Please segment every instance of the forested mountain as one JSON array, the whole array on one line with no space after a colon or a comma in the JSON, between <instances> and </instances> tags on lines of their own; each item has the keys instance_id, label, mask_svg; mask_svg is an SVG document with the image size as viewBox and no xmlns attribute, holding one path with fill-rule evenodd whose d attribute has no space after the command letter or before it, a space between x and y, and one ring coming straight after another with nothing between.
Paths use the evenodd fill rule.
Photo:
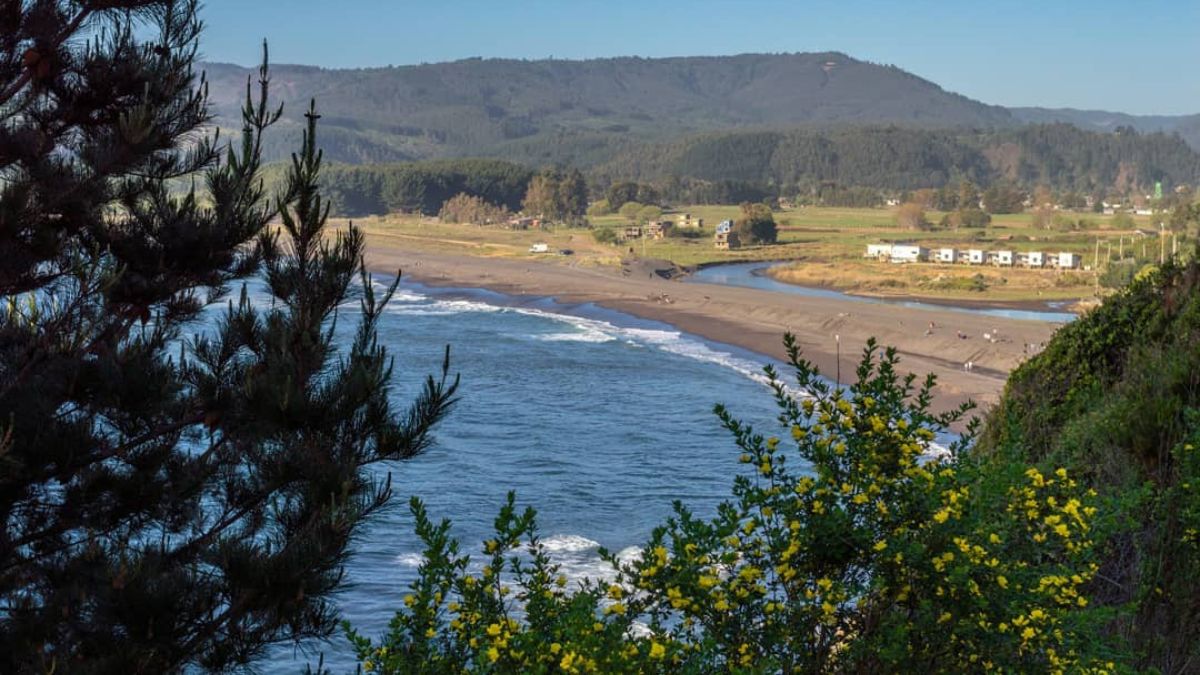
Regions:
<instances>
[{"instance_id":1,"label":"forested mountain","mask_svg":"<svg viewBox=\"0 0 1200 675\"><path fill-rule=\"evenodd\" d=\"M307 99L317 98L330 157L347 162L491 154L519 139L532 157L555 145L608 147L612 140L635 138L661 139L686 133L751 126L790 126L800 124L900 124L922 128L1011 126L1016 122L1008 111L954 94L899 68L868 63L834 52L820 53L650 59L618 58L581 61L481 59L388 68L334 70L303 66L274 67L287 120L297 128ZM212 97L224 125L234 120L249 70L226 64L206 64ZM278 154L294 145L277 136L269 149Z\"/></svg>"},{"instance_id":2,"label":"forested mountain","mask_svg":"<svg viewBox=\"0 0 1200 675\"><path fill-rule=\"evenodd\" d=\"M941 186L965 178L983 186L1001 182L1091 193L1149 188L1157 180L1169 187L1200 181L1200 157L1184 141L1200 145L1200 117L1138 116L1092 111L992 107L950 92L898 68L863 62L835 52L822 53L650 59L618 58L581 61L483 59L387 68L334 70L305 66L277 66L274 73L286 115L266 140L265 156L279 159L297 145L307 100L316 98L322 118L322 144L328 160L346 164L390 164L378 170L333 169L326 179L336 203L365 212L395 208L436 212L445 193L455 187L513 208L514 182L495 195L463 178L482 168L486 182L497 172L526 183L532 174L492 165L394 165L398 162L471 157L493 157L533 168L554 165L584 168L595 189L617 180L684 180L710 200L769 193L783 194L827 184L899 190ZM205 65L220 125L232 127L250 70L225 64Z\"/></svg>"},{"instance_id":3,"label":"forested mountain","mask_svg":"<svg viewBox=\"0 0 1200 675\"><path fill-rule=\"evenodd\" d=\"M979 184L1010 183L1027 187L1046 185L1056 189L1092 192L1114 190L1120 192L1161 181L1168 187L1193 183L1200 175L1200 156L1176 136L1130 132L1104 134L1084 131L1065 123L988 131L925 130L894 127L851 127L821 130L739 131L700 134L672 141L626 149L592 171L599 181L622 179L652 181L675 175L710 181L738 181L778 187L784 194L822 183L901 190L941 186L964 178Z\"/></svg>"},{"instance_id":4,"label":"forested mountain","mask_svg":"<svg viewBox=\"0 0 1200 675\"><path fill-rule=\"evenodd\" d=\"M1178 133L1193 148L1200 150L1200 114L1190 115L1134 115L1114 112L1091 110L1065 109L1053 109L1033 107L1019 108L1010 108L1013 115L1022 122L1039 124L1060 122L1071 124L1085 130L1111 132L1120 127L1129 127L1141 132L1151 132Z\"/></svg>"}]
</instances>

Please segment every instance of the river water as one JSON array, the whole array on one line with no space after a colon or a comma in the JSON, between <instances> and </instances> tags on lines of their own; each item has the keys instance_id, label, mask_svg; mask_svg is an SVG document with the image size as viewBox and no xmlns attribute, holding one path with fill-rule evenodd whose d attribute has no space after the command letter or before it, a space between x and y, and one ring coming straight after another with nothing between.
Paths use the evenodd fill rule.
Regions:
<instances>
[{"instance_id":1,"label":"river water","mask_svg":"<svg viewBox=\"0 0 1200 675\"><path fill-rule=\"evenodd\" d=\"M739 286L813 297L831 298L858 303L884 303L919 309L933 309L959 312L1010 319L1045 321L1064 324L1077 318L1075 314L1057 309L1053 303L1047 303L1047 310L1027 310L1000 308L965 307L908 300L877 298L849 294L831 290L803 286L777 281L764 273L773 263L753 262L716 265L701 269L687 279L691 282Z\"/></svg>"},{"instance_id":2,"label":"river water","mask_svg":"<svg viewBox=\"0 0 1200 675\"><path fill-rule=\"evenodd\" d=\"M395 497L391 508L370 525L347 569L347 584L338 601L345 617L369 635L382 633L414 576L421 553L406 506L409 495L421 496L434 519L450 518L465 550L478 551L508 490L516 490L520 504L537 507L543 536L570 578L604 575L606 568L598 556L598 546L630 555L670 513L672 500L681 500L699 514L712 514L718 501L728 496L739 452L712 412L713 404L724 401L737 416L768 432L774 429L775 407L760 370L767 358L684 334L673 328L588 305L564 306L547 299L514 305L512 298L483 291L446 291L405 284L380 325L380 339L397 359L397 404L409 402L425 374L438 369L444 345L452 345L452 368L462 375L461 404L438 430L436 447L414 460L379 469L392 471ZM347 643L339 637L327 644L309 645L309 654L277 649L261 668L268 673L297 673L318 649L337 673L354 669Z\"/></svg>"}]
</instances>

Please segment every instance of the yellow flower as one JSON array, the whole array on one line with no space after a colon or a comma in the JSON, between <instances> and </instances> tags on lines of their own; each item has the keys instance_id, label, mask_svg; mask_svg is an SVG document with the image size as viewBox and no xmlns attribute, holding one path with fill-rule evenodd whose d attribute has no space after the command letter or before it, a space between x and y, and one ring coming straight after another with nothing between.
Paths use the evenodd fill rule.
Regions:
<instances>
[{"instance_id":1,"label":"yellow flower","mask_svg":"<svg viewBox=\"0 0 1200 675\"><path fill-rule=\"evenodd\" d=\"M1008 586L1008 581L1005 576L999 575L996 580L998 585L1003 589L1006 589Z\"/></svg>"},{"instance_id":2,"label":"yellow flower","mask_svg":"<svg viewBox=\"0 0 1200 675\"><path fill-rule=\"evenodd\" d=\"M492 637L496 637L500 635L502 629L500 625L496 623L490 624L487 629L487 634Z\"/></svg>"},{"instance_id":3,"label":"yellow flower","mask_svg":"<svg viewBox=\"0 0 1200 675\"><path fill-rule=\"evenodd\" d=\"M651 643L651 647L649 653L650 658L655 659L661 659L665 657L666 651L665 647L656 641Z\"/></svg>"},{"instance_id":4,"label":"yellow flower","mask_svg":"<svg viewBox=\"0 0 1200 675\"><path fill-rule=\"evenodd\" d=\"M885 550L888 545L886 541L882 540L873 545L876 552L881 552Z\"/></svg>"},{"instance_id":5,"label":"yellow flower","mask_svg":"<svg viewBox=\"0 0 1200 675\"><path fill-rule=\"evenodd\" d=\"M494 645L487 650L487 655L490 662L494 663L499 659L500 655L499 651Z\"/></svg>"},{"instance_id":6,"label":"yellow flower","mask_svg":"<svg viewBox=\"0 0 1200 675\"><path fill-rule=\"evenodd\" d=\"M550 649L551 653L557 655L561 650L561 645L556 642L550 645Z\"/></svg>"}]
</instances>

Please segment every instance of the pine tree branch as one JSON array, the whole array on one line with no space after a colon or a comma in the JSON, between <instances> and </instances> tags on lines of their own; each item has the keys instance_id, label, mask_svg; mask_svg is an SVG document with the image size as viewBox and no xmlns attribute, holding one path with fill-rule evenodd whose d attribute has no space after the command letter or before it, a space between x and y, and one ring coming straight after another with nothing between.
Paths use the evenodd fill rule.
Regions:
<instances>
[{"instance_id":1,"label":"pine tree branch","mask_svg":"<svg viewBox=\"0 0 1200 675\"><path fill-rule=\"evenodd\" d=\"M92 14L93 9L89 7L84 7L57 35L51 42L49 46L55 51L80 28L85 20ZM34 71L33 67L27 66L17 80L7 89L0 93L0 106L7 104L9 100L20 92L31 81Z\"/></svg>"}]
</instances>

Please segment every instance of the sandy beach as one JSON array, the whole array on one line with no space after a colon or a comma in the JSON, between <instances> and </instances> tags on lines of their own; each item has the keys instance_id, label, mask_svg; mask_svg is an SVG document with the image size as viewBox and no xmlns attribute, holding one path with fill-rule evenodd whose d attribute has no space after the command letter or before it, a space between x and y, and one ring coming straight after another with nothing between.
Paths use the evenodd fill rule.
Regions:
<instances>
[{"instance_id":1,"label":"sandy beach","mask_svg":"<svg viewBox=\"0 0 1200 675\"><path fill-rule=\"evenodd\" d=\"M986 408L997 400L1009 372L1026 357L1025 344L1044 343L1059 326L1051 323L1005 319L937 309L914 309L893 305L800 296L755 289L682 282L661 278L634 264L625 269L572 266L566 257L553 262L412 250L410 240L373 233L369 238L367 261L373 272L393 274L400 269L404 277L434 286L485 288L519 297L553 297L568 304L589 302L644 318L665 322L687 332L777 358L783 358L782 335L789 331L796 335L807 357L831 378L838 371L836 336L840 336L842 379L850 378L866 340L873 336L882 344L897 347L903 368L920 376L932 372L939 378L935 408L946 409L969 399ZM981 337L986 333L999 337L995 342ZM975 365L970 373L963 366L970 360Z\"/></svg>"}]
</instances>

